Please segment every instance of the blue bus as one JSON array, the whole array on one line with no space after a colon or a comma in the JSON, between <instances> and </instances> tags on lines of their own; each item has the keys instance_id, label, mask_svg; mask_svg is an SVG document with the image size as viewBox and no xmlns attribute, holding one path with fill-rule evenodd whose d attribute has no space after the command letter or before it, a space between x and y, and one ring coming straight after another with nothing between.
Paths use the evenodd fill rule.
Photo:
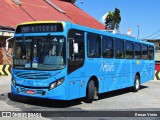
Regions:
<instances>
[{"instance_id":1,"label":"blue bus","mask_svg":"<svg viewBox=\"0 0 160 120\"><path fill-rule=\"evenodd\" d=\"M85 98L86 102L90 103L96 99L100 93L103 93L124 88L131 87L133 91L137 92L139 89L141 84L154 79L155 59L154 53L155 49L154 44L136 39L132 37L116 33L93 29L68 22L60 21L40 21L38 22L29 22L18 25L15 32L14 37L13 59L13 63L11 83L11 90L12 94L17 95L60 100L70 100L80 98Z\"/></svg>"}]
</instances>

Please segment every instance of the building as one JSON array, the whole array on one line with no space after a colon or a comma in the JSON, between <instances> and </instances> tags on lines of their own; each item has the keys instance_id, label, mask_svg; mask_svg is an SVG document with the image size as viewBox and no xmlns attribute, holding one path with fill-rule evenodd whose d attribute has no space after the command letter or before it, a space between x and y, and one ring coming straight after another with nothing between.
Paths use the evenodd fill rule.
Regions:
<instances>
[{"instance_id":1,"label":"building","mask_svg":"<svg viewBox=\"0 0 160 120\"><path fill-rule=\"evenodd\" d=\"M155 50L156 55L155 58L156 62L160 64L160 39L152 39L154 40L150 39L146 39L145 41L154 43L155 44L155 48L156 52ZM160 68L159 69L160 71Z\"/></svg>"},{"instance_id":2,"label":"building","mask_svg":"<svg viewBox=\"0 0 160 120\"><path fill-rule=\"evenodd\" d=\"M155 44L156 50L160 50L160 39L146 39L145 41L151 42Z\"/></svg>"},{"instance_id":3,"label":"building","mask_svg":"<svg viewBox=\"0 0 160 120\"><path fill-rule=\"evenodd\" d=\"M89 15L79 8L73 4L76 0L2 0L0 6L0 11L1 15L0 16L0 75L10 75L10 71L11 67L12 59L6 56L5 53L5 49L6 39L12 36L13 36L16 25L24 22L37 21L68 21L77 24L93 28L102 30L105 29L105 26L94 18ZM12 46L10 46L9 51L11 54L12 50Z\"/></svg>"},{"instance_id":4,"label":"building","mask_svg":"<svg viewBox=\"0 0 160 120\"><path fill-rule=\"evenodd\" d=\"M89 27L102 30L103 29L105 29L105 26L98 21L97 20L86 13L72 3L73 0L2 0L0 6L0 14L1 12L0 19L0 64L2 65L10 64L11 59L7 58L9 59L7 60L4 52L5 50L5 40L9 37L13 36L14 31L17 24L25 22L36 21L44 21L42 20L48 21L52 20L53 21L67 21Z\"/></svg>"}]
</instances>

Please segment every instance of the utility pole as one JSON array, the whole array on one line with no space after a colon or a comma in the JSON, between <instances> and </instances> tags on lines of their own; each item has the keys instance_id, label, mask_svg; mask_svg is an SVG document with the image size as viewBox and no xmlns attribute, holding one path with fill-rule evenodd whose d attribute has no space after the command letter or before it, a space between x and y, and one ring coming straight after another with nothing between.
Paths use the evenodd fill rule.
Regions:
<instances>
[{"instance_id":1,"label":"utility pole","mask_svg":"<svg viewBox=\"0 0 160 120\"><path fill-rule=\"evenodd\" d=\"M138 31L137 38L138 40L139 38L139 30L140 26L138 24L137 26Z\"/></svg>"}]
</instances>

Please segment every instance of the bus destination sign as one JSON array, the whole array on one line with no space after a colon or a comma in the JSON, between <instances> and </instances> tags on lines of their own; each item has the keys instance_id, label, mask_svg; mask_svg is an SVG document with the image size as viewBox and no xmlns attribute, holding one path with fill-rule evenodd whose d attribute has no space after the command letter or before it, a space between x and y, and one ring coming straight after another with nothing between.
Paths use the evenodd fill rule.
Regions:
<instances>
[{"instance_id":1,"label":"bus destination sign","mask_svg":"<svg viewBox=\"0 0 160 120\"><path fill-rule=\"evenodd\" d=\"M63 32L63 25L60 23L53 23L51 24L35 24L23 25L19 25L16 30L16 33L36 33L51 32Z\"/></svg>"}]
</instances>

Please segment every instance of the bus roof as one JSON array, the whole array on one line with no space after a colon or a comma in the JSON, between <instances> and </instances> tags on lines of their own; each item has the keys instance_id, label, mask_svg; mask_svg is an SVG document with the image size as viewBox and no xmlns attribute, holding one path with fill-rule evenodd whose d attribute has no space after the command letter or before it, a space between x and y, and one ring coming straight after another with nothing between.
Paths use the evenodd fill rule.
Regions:
<instances>
[{"instance_id":1,"label":"bus roof","mask_svg":"<svg viewBox=\"0 0 160 120\"><path fill-rule=\"evenodd\" d=\"M148 42L138 39L135 38L135 37L123 34L119 33L114 33L109 31L103 30L99 30L92 28L88 28L88 27L75 24L72 24L72 28L75 28L76 30L76 28L84 31L93 33L98 34L104 35L116 38L128 40L135 42L138 42L146 44L154 45L154 43Z\"/></svg>"},{"instance_id":2,"label":"bus roof","mask_svg":"<svg viewBox=\"0 0 160 120\"><path fill-rule=\"evenodd\" d=\"M31 22L25 22L17 25L25 25L34 24L38 24L51 23L64 23L64 21L35 21Z\"/></svg>"}]
</instances>

